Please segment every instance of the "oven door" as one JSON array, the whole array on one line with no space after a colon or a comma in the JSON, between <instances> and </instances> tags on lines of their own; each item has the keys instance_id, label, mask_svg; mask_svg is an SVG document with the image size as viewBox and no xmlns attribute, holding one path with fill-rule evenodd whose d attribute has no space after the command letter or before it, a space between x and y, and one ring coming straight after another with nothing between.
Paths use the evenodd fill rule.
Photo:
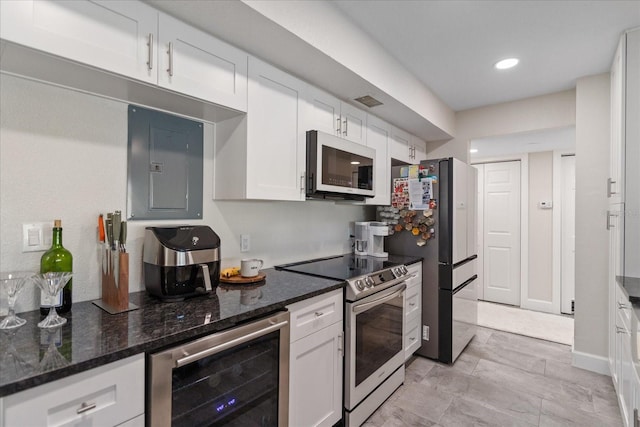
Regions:
<instances>
[{"instance_id":1,"label":"oven door","mask_svg":"<svg viewBox=\"0 0 640 427\"><path fill-rule=\"evenodd\" d=\"M345 380L345 405L347 410L352 410L379 385L404 363L403 332L405 282L401 283L355 302L347 302L346 311Z\"/></svg>"},{"instance_id":2,"label":"oven door","mask_svg":"<svg viewBox=\"0 0 640 427\"><path fill-rule=\"evenodd\" d=\"M174 426L278 426L283 427L288 425L289 337L289 312L283 312L236 328L211 335L162 352L150 355L148 359L150 373L147 388L147 425L155 427Z\"/></svg>"}]
</instances>

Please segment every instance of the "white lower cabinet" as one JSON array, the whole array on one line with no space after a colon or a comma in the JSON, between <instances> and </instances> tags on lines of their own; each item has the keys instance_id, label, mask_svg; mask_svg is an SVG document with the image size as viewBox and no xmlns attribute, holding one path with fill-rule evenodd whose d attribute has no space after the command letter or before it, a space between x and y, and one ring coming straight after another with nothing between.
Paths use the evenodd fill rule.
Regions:
<instances>
[{"instance_id":1,"label":"white lower cabinet","mask_svg":"<svg viewBox=\"0 0 640 427\"><path fill-rule=\"evenodd\" d=\"M407 266L410 274L416 275L406 281L407 287L405 294L405 310L404 333L404 339L403 343L405 351L405 360L409 359L413 354L421 345L421 323L422 281L422 263L420 262Z\"/></svg>"},{"instance_id":2,"label":"white lower cabinet","mask_svg":"<svg viewBox=\"0 0 640 427\"><path fill-rule=\"evenodd\" d=\"M333 292L293 304L287 308L291 313L290 381L289 390L289 423L290 427L332 426L342 418L342 378L344 351L343 328L343 292L341 288ZM336 301L340 301L340 310L335 311Z\"/></svg>"},{"instance_id":3,"label":"white lower cabinet","mask_svg":"<svg viewBox=\"0 0 640 427\"><path fill-rule=\"evenodd\" d=\"M122 424L128 427L144 426L145 365L144 354L134 356L20 392L8 396L2 399L2 417L0 425L7 427L36 426L117 426Z\"/></svg>"}]
</instances>

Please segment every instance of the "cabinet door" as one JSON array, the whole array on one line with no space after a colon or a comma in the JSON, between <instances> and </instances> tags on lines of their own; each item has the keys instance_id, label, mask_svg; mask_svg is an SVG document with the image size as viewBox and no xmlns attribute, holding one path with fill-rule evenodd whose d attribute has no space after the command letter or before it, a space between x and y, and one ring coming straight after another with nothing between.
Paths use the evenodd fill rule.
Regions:
<instances>
[{"instance_id":1,"label":"cabinet door","mask_svg":"<svg viewBox=\"0 0 640 427\"><path fill-rule=\"evenodd\" d=\"M341 101L335 97L313 86L309 86L308 107L306 107L304 123L305 131L312 130L317 130L336 136L341 135L341 120L340 115Z\"/></svg>"},{"instance_id":2,"label":"cabinet door","mask_svg":"<svg viewBox=\"0 0 640 427\"><path fill-rule=\"evenodd\" d=\"M626 36L623 35L617 48L611 70L611 131L609 179L607 185L607 192L610 203L619 203L623 201L624 146L625 110L625 52Z\"/></svg>"},{"instance_id":3,"label":"cabinet door","mask_svg":"<svg viewBox=\"0 0 640 427\"><path fill-rule=\"evenodd\" d=\"M409 359L421 345L420 326L420 318L416 317L406 322L405 326L404 341L405 357L405 361Z\"/></svg>"},{"instance_id":4,"label":"cabinet door","mask_svg":"<svg viewBox=\"0 0 640 427\"><path fill-rule=\"evenodd\" d=\"M411 142L413 150L413 162L418 163L427 159L427 153L426 142L417 137L412 136Z\"/></svg>"},{"instance_id":5,"label":"cabinet door","mask_svg":"<svg viewBox=\"0 0 640 427\"><path fill-rule=\"evenodd\" d=\"M159 27L158 84L163 87L204 100L241 111L247 111L247 54L242 51L167 15L159 13Z\"/></svg>"},{"instance_id":6,"label":"cabinet door","mask_svg":"<svg viewBox=\"0 0 640 427\"><path fill-rule=\"evenodd\" d=\"M292 343L290 349L290 377L289 422L291 426L332 426L342 418L342 371L343 361L342 322L338 322L313 334Z\"/></svg>"},{"instance_id":7,"label":"cabinet door","mask_svg":"<svg viewBox=\"0 0 640 427\"><path fill-rule=\"evenodd\" d=\"M366 200L366 204L379 205L390 205L391 199L391 164L388 151L390 136L390 125L382 120L374 116L368 115L367 120L367 128L366 145L376 150L376 163L374 173L374 181L375 197Z\"/></svg>"},{"instance_id":8,"label":"cabinet door","mask_svg":"<svg viewBox=\"0 0 640 427\"><path fill-rule=\"evenodd\" d=\"M365 145L367 142L367 113L349 104L341 102L342 137L350 141Z\"/></svg>"},{"instance_id":9,"label":"cabinet door","mask_svg":"<svg viewBox=\"0 0 640 427\"><path fill-rule=\"evenodd\" d=\"M300 124L306 87L305 83L257 59L250 57L249 66L247 149L247 199L295 200L304 200L304 175L306 147L305 131Z\"/></svg>"},{"instance_id":10,"label":"cabinet door","mask_svg":"<svg viewBox=\"0 0 640 427\"><path fill-rule=\"evenodd\" d=\"M395 127L392 127L389 153L391 158L395 159L407 164L412 164L413 160L411 157L411 135L404 131Z\"/></svg>"},{"instance_id":11,"label":"cabinet door","mask_svg":"<svg viewBox=\"0 0 640 427\"><path fill-rule=\"evenodd\" d=\"M141 2L123 1L41 1L26 0L22 1L0 1L0 38L88 65L136 79L156 84L157 80L157 57L156 53L157 11Z\"/></svg>"}]
</instances>

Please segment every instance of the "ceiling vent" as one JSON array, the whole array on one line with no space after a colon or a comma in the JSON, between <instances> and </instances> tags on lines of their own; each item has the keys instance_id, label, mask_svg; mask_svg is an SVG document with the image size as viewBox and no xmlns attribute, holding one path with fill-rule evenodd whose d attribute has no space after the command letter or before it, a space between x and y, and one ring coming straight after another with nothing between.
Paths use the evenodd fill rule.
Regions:
<instances>
[{"instance_id":1,"label":"ceiling vent","mask_svg":"<svg viewBox=\"0 0 640 427\"><path fill-rule=\"evenodd\" d=\"M370 108L381 105L383 105L384 104L371 96L367 95L365 96L354 99L356 101L361 103Z\"/></svg>"}]
</instances>

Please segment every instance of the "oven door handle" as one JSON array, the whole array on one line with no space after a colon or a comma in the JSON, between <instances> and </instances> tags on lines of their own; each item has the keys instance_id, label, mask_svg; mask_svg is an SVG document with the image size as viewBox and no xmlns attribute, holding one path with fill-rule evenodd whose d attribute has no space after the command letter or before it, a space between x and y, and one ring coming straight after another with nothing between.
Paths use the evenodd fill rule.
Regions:
<instances>
[{"instance_id":1,"label":"oven door handle","mask_svg":"<svg viewBox=\"0 0 640 427\"><path fill-rule=\"evenodd\" d=\"M398 290L392 293L382 297L370 302L358 304L355 304L352 309L353 313L356 314L363 312L373 307L381 304L395 298L403 293L406 288L406 284L400 285Z\"/></svg>"},{"instance_id":2,"label":"oven door handle","mask_svg":"<svg viewBox=\"0 0 640 427\"><path fill-rule=\"evenodd\" d=\"M282 328L286 326L289 322L287 321L283 321L278 323L271 325L254 332L244 335L240 337L196 353L191 355L185 353L183 358L175 360L175 367L179 368L188 364L236 346L244 343Z\"/></svg>"}]
</instances>

